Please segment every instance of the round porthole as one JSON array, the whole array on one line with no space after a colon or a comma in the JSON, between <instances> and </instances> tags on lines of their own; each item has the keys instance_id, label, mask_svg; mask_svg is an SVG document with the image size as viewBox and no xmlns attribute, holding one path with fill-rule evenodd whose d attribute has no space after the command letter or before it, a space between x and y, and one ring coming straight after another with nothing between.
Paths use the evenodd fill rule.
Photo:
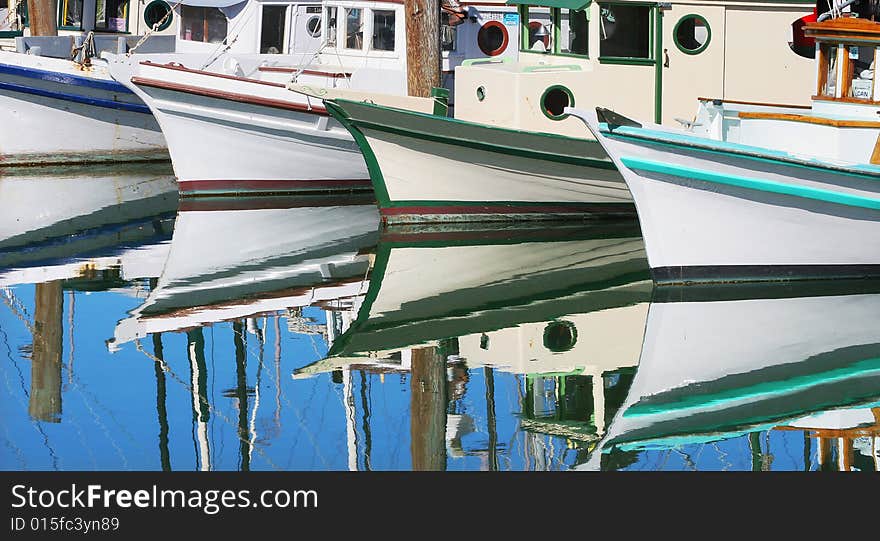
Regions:
<instances>
[{"instance_id":1,"label":"round porthole","mask_svg":"<svg viewBox=\"0 0 880 541\"><path fill-rule=\"evenodd\" d=\"M484 86L480 86L476 89L476 93L478 101L482 101L484 100L486 96L485 91L485 87Z\"/></svg>"},{"instance_id":2,"label":"round porthole","mask_svg":"<svg viewBox=\"0 0 880 541\"><path fill-rule=\"evenodd\" d=\"M682 17L676 24L673 30L674 42L679 49L686 54L697 54L705 50L711 39L711 30L708 23L704 17L694 14L690 14Z\"/></svg>"},{"instance_id":3,"label":"round porthole","mask_svg":"<svg viewBox=\"0 0 880 541\"><path fill-rule=\"evenodd\" d=\"M544 331L543 338L543 343L545 348L552 352L563 352L571 350L577 342L577 330L573 323L566 321L554 321L547 324Z\"/></svg>"},{"instance_id":4,"label":"round porthole","mask_svg":"<svg viewBox=\"0 0 880 541\"><path fill-rule=\"evenodd\" d=\"M307 21L306 25L306 29L309 34L313 37L320 37L321 33L321 18L318 16L313 16Z\"/></svg>"},{"instance_id":5,"label":"round porthole","mask_svg":"<svg viewBox=\"0 0 880 541\"><path fill-rule=\"evenodd\" d=\"M160 31L164 30L170 26L173 20L174 15L169 13L171 9L170 5L163 0L152 0L144 9L143 15L145 24L151 29L158 24L156 31Z\"/></svg>"},{"instance_id":6,"label":"round porthole","mask_svg":"<svg viewBox=\"0 0 880 541\"><path fill-rule=\"evenodd\" d=\"M477 36L477 43L481 51L488 56L496 56L502 54L506 49L509 41L509 37L507 29L500 21L493 20L485 23L480 29Z\"/></svg>"},{"instance_id":7,"label":"round porthole","mask_svg":"<svg viewBox=\"0 0 880 541\"><path fill-rule=\"evenodd\" d=\"M573 107L575 104L573 93L566 87L561 85L553 85L545 90L540 99L540 107L545 116L553 120L562 120L568 116L564 111L565 107Z\"/></svg>"}]
</instances>

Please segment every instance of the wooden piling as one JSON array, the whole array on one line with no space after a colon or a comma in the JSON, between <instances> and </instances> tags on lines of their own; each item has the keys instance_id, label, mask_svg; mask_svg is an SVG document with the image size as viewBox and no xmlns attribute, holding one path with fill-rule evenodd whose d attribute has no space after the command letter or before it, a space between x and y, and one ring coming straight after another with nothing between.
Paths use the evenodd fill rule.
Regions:
<instances>
[{"instance_id":1,"label":"wooden piling","mask_svg":"<svg viewBox=\"0 0 880 541\"><path fill-rule=\"evenodd\" d=\"M58 13L56 0L27 0L28 14L28 20L30 31L32 36L57 36L57 23L56 18Z\"/></svg>"},{"instance_id":2,"label":"wooden piling","mask_svg":"<svg viewBox=\"0 0 880 541\"><path fill-rule=\"evenodd\" d=\"M407 63L407 78L408 92L409 96L429 97L432 88L440 86L441 63L439 30L440 26L440 0L405 0Z\"/></svg>"},{"instance_id":3,"label":"wooden piling","mask_svg":"<svg viewBox=\"0 0 880 541\"><path fill-rule=\"evenodd\" d=\"M446 424L447 394L445 360L437 346L412 349L410 386L411 394L411 450L412 470L417 471L444 471L446 467L446 444L445 440Z\"/></svg>"},{"instance_id":4,"label":"wooden piling","mask_svg":"<svg viewBox=\"0 0 880 541\"><path fill-rule=\"evenodd\" d=\"M63 302L61 280L36 285L31 378L31 385L28 410L31 417L36 420L55 423L59 422L62 410L61 383L61 363L63 334L62 325Z\"/></svg>"}]
</instances>

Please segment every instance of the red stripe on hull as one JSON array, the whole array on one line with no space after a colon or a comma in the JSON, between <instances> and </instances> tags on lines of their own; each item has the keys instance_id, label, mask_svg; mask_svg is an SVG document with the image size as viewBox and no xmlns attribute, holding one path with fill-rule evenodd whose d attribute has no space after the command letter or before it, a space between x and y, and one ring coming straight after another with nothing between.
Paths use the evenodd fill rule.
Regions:
<instances>
[{"instance_id":1,"label":"red stripe on hull","mask_svg":"<svg viewBox=\"0 0 880 541\"><path fill-rule=\"evenodd\" d=\"M615 204L563 204L511 205L466 205L444 206L415 206L382 208L380 213L384 216L401 216L405 215L420 216L443 215L480 215L503 214L592 214L624 213L629 214L634 213L634 207L630 210L628 205L619 206Z\"/></svg>"},{"instance_id":2,"label":"red stripe on hull","mask_svg":"<svg viewBox=\"0 0 880 541\"><path fill-rule=\"evenodd\" d=\"M305 194L265 195L241 197L233 196L226 196L182 197L179 204L179 211L217 211L302 208L375 205L375 198L372 193L362 193L336 194Z\"/></svg>"},{"instance_id":3,"label":"red stripe on hull","mask_svg":"<svg viewBox=\"0 0 880 541\"><path fill-rule=\"evenodd\" d=\"M371 181L367 179L315 179L313 180L201 180L179 181L178 185L179 191L183 196L195 195L241 194L245 195L252 194L256 195L261 194L286 193L333 192L372 191Z\"/></svg>"},{"instance_id":4,"label":"red stripe on hull","mask_svg":"<svg viewBox=\"0 0 880 541\"><path fill-rule=\"evenodd\" d=\"M249 95L230 92L195 86L187 85L140 77L132 77L131 82L137 85L162 89L213 98L280 109L289 110L323 116L329 116L324 106L312 106L275 99L256 97Z\"/></svg>"}]
</instances>

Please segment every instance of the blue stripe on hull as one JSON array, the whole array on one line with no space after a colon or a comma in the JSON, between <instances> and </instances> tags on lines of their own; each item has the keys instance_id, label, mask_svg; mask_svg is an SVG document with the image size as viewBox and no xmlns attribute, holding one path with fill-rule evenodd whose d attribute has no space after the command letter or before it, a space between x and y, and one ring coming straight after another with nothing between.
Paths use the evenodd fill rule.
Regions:
<instances>
[{"instance_id":1,"label":"blue stripe on hull","mask_svg":"<svg viewBox=\"0 0 880 541\"><path fill-rule=\"evenodd\" d=\"M69 74L65 73L0 64L0 74L6 74L34 79L43 80L71 86L78 86L128 94L133 94L127 87L113 80L103 80Z\"/></svg>"},{"instance_id":2,"label":"blue stripe on hull","mask_svg":"<svg viewBox=\"0 0 880 541\"><path fill-rule=\"evenodd\" d=\"M28 94L99 107L145 114L152 114L148 106L144 104L140 104L119 102L98 98L84 96L30 87L13 83L4 82L0 82L0 89L15 92Z\"/></svg>"}]
</instances>

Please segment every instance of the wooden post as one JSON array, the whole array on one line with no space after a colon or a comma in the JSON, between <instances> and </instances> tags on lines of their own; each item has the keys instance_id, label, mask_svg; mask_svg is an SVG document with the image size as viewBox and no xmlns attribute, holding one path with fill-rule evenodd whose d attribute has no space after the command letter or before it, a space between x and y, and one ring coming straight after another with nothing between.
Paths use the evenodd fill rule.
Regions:
<instances>
[{"instance_id":1,"label":"wooden post","mask_svg":"<svg viewBox=\"0 0 880 541\"><path fill-rule=\"evenodd\" d=\"M59 423L62 410L61 381L61 363L63 334L62 329L62 320L63 302L61 280L36 285L31 378L31 386L29 400L29 415L36 420L55 423Z\"/></svg>"},{"instance_id":2,"label":"wooden post","mask_svg":"<svg viewBox=\"0 0 880 541\"><path fill-rule=\"evenodd\" d=\"M417 471L444 471L446 467L446 444L445 440L447 397L446 372L444 358L440 353L438 347L434 347L412 349L410 386L411 390L411 450L412 470Z\"/></svg>"},{"instance_id":3,"label":"wooden post","mask_svg":"<svg viewBox=\"0 0 880 541\"><path fill-rule=\"evenodd\" d=\"M156 395L157 409L157 415L159 426L159 442L160 462L163 471L171 471L171 467L169 447L169 426L167 416L166 397L167 393L166 388L166 381L162 364L164 360L163 348L161 340L161 333L154 333L152 336L154 356L154 369L157 391Z\"/></svg>"},{"instance_id":4,"label":"wooden post","mask_svg":"<svg viewBox=\"0 0 880 541\"><path fill-rule=\"evenodd\" d=\"M27 0L29 26L32 36L57 36L57 4L56 0Z\"/></svg>"},{"instance_id":5,"label":"wooden post","mask_svg":"<svg viewBox=\"0 0 880 541\"><path fill-rule=\"evenodd\" d=\"M233 336L235 349L236 369L236 379L235 396L238 402L238 430L240 461L240 471L250 471L250 434L247 419L249 409L247 391L247 353L244 339L245 327L240 321L234 321L233 326Z\"/></svg>"},{"instance_id":6,"label":"wooden post","mask_svg":"<svg viewBox=\"0 0 880 541\"><path fill-rule=\"evenodd\" d=\"M494 373L492 367L486 366L484 369L484 373L486 388L487 427L489 439L488 444L488 467L489 471L498 471L497 446L497 435L495 405Z\"/></svg>"},{"instance_id":7,"label":"wooden post","mask_svg":"<svg viewBox=\"0 0 880 541\"><path fill-rule=\"evenodd\" d=\"M405 0L406 31L407 77L408 92L409 96L429 97L432 88L440 86L440 71L441 67L440 52L439 22L440 6L439 0Z\"/></svg>"}]
</instances>

